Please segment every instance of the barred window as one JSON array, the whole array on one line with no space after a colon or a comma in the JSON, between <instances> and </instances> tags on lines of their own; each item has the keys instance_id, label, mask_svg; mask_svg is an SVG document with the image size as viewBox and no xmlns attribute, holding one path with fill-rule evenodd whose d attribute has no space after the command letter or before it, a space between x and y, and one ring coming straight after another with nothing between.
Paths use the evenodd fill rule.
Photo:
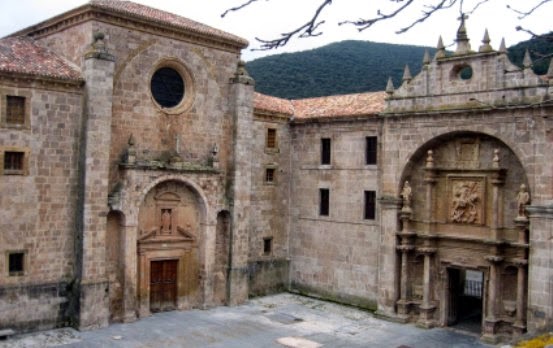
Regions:
<instances>
[{"instance_id":1,"label":"barred window","mask_svg":"<svg viewBox=\"0 0 553 348\"><path fill-rule=\"evenodd\" d=\"M371 164L377 164L377 137L373 136L369 137L366 137L366 164L370 165Z\"/></svg>"},{"instance_id":2,"label":"barred window","mask_svg":"<svg viewBox=\"0 0 553 348\"><path fill-rule=\"evenodd\" d=\"M273 168L266 168L265 178L265 182L269 183L273 183L275 180L275 169Z\"/></svg>"},{"instance_id":3,"label":"barred window","mask_svg":"<svg viewBox=\"0 0 553 348\"><path fill-rule=\"evenodd\" d=\"M15 96L6 96L6 123L11 124L16 124L21 125L25 124L25 97Z\"/></svg>"},{"instance_id":4,"label":"barred window","mask_svg":"<svg viewBox=\"0 0 553 348\"><path fill-rule=\"evenodd\" d=\"M267 130L266 147L269 148L276 148L277 144L276 143L276 129L272 128L268 128Z\"/></svg>"},{"instance_id":5,"label":"barred window","mask_svg":"<svg viewBox=\"0 0 553 348\"><path fill-rule=\"evenodd\" d=\"M364 191L364 219L373 220L375 219L376 205L376 192L374 191Z\"/></svg>"},{"instance_id":6,"label":"barred window","mask_svg":"<svg viewBox=\"0 0 553 348\"><path fill-rule=\"evenodd\" d=\"M331 139L329 138L322 138L321 141L321 164L325 165L330 164L331 164Z\"/></svg>"},{"instance_id":7,"label":"barred window","mask_svg":"<svg viewBox=\"0 0 553 348\"><path fill-rule=\"evenodd\" d=\"M20 152L6 151L4 154L4 174L21 174L24 169L24 152Z\"/></svg>"}]
</instances>

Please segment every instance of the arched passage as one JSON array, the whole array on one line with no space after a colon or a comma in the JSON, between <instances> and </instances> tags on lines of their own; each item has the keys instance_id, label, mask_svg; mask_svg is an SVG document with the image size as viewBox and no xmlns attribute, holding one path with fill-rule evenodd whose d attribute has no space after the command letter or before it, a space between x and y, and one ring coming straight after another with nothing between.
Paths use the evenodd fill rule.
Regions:
<instances>
[{"instance_id":1,"label":"arched passage","mask_svg":"<svg viewBox=\"0 0 553 348\"><path fill-rule=\"evenodd\" d=\"M400 215L401 231L398 235L398 256L400 261L398 313L402 315L413 317L425 326L450 325L460 322L462 313L478 313L475 330L486 336L494 336L501 332L518 332L525 329L525 310L527 289L519 284L525 284L528 253L527 235L528 219L520 213L520 197L521 185L529 186L525 171L515 153L501 140L485 134L473 132L455 132L436 137L419 148L405 166L398 191L403 193L403 201ZM467 312L467 302L476 307ZM422 256L423 262L416 262Z\"/></svg>"}]
</instances>

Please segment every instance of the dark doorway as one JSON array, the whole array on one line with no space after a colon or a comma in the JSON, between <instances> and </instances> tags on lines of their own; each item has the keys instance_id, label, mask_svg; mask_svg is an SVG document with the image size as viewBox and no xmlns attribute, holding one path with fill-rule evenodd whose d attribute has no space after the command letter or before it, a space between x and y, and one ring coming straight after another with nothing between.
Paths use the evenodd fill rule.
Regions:
<instances>
[{"instance_id":1,"label":"dark doorway","mask_svg":"<svg viewBox=\"0 0 553 348\"><path fill-rule=\"evenodd\" d=\"M167 311L176 309L177 287L177 272L178 260L165 260L161 261L151 261L150 284L150 308L151 312Z\"/></svg>"},{"instance_id":2,"label":"dark doorway","mask_svg":"<svg viewBox=\"0 0 553 348\"><path fill-rule=\"evenodd\" d=\"M450 268L448 271L449 287L448 320L448 326L454 326L455 328L480 334L482 323L482 311L483 303L482 298L483 290L483 273L478 271Z\"/></svg>"}]
</instances>

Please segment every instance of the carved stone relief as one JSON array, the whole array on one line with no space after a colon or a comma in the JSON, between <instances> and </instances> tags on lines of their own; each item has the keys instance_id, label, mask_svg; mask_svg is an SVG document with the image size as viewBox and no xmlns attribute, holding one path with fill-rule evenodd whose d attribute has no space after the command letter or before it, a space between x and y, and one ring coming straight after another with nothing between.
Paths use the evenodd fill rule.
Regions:
<instances>
[{"instance_id":1,"label":"carved stone relief","mask_svg":"<svg viewBox=\"0 0 553 348\"><path fill-rule=\"evenodd\" d=\"M484 224L484 214L483 209L485 202L485 191L484 178L473 177L469 178L463 177L448 177L449 197L449 220L454 223L475 224Z\"/></svg>"}]
</instances>

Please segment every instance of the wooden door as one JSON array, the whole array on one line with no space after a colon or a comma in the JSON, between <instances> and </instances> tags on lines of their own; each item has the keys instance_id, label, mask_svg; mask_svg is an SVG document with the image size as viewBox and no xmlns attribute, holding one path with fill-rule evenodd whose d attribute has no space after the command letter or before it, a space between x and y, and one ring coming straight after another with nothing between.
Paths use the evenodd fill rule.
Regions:
<instances>
[{"instance_id":1,"label":"wooden door","mask_svg":"<svg viewBox=\"0 0 553 348\"><path fill-rule=\"evenodd\" d=\"M152 261L150 269L150 308L151 312L156 312L176 309L177 289L177 272L178 260L164 260L162 261Z\"/></svg>"}]
</instances>

